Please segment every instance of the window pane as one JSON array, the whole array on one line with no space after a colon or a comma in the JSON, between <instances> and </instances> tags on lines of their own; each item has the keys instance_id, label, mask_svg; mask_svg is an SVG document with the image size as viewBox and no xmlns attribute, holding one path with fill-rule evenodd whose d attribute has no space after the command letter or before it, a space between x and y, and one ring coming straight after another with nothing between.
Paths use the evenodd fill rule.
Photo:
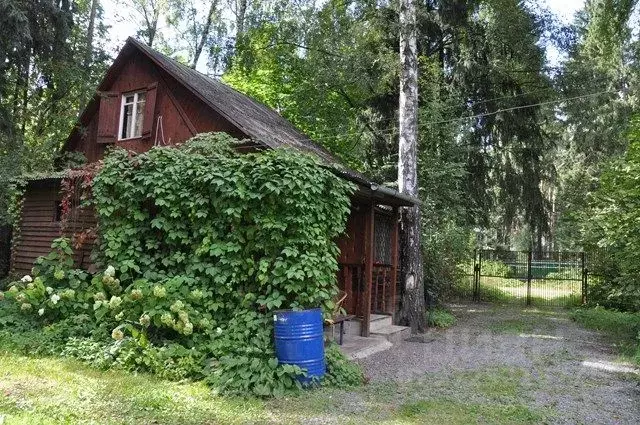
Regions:
<instances>
[{"instance_id":1,"label":"window pane","mask_svg":"<svg viewBox=\"0 0 640 425\"><path fill-rule=\"evenodd\" d=\"M128 96L126 96L125 99L125 103L133 103L134 101L134 96L132 95Z\"/></svg>"},{"instance_id":2,"label":"window pane","mask_svg":"<svg viewBox=\"0 0 640 425\"><path fill-rule=\"evenodd\" d=\"M142 128L144 117L145 106L146 102L145 93L138 93L138 99L136 111L136 115L134 123L134 133L131 137L138 137L142 135Z\"/></svg>"},{"instance_id":3,"label":"window pane","mask_svg":"<svg viewBox=\"0 0 640 425\"><path fill-rule=\"evenodd\" d=\"M123 111L122 124L121 139L130 138L132 120L133 104L129 105L125 104Z\"/></svg>"}]
</instances>

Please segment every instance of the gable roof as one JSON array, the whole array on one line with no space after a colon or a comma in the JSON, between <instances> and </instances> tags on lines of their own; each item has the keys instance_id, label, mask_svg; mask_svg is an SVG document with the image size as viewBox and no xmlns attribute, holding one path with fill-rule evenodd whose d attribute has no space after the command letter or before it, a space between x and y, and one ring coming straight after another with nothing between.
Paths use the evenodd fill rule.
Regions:
<instances>
[{"instance_id":1,"label":"gable roof","mask_svg":"<svg viewBox=\"0 0 640 425\"><path fill-rule=\"evenodd\" d=\"M201 100L243 132L256 141L265 145L270 148L276 148L286 146L302 151L314 154L329 164L342 167L339 161L326 149L316 144L273 109L237 91L223 82L207 76L165 55L130 37L127 42L135 46L143 52L155 63L193 92Z\"/></svg>"},{"instance_id":2,"label":"gable roof","mask_svg":"<svg viewBox=\"0 0 640 425\"><path fill-rule=\"evenodd\" d=\"M298 130L276 111L260 102L234 89L223 82L205 75L157 51L133 38L129 37L99 86L98 91L106 91L117 76L124 61L133 51L138 51L167 73L213 110L223 117L254 141L268 148L275 149L281 147L287 147L312 154L318 158L337 175L358 184L360 197L378 201L393 205L412 205L420 202L416 198L402 194L390 188L378 185L360 173L346 167L325 148L315 143L307 136ZM100 98L96 95L89 103L81 115L79 120L81 125L86 125L98 108ZM76 125L67 143L74 137L78 137L80 128Z\"/></svg>"}]
</instances>

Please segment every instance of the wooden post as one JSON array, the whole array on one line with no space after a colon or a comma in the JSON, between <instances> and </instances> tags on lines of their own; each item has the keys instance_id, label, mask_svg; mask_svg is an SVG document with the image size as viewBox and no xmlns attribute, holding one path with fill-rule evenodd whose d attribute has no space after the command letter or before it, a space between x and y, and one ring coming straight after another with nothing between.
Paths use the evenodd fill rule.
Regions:
<instances>
[{"instance_id":1,"label":"wooden post","mask_svg":"<svg viewBox=\"0 0 640 425\"><path fill-rule=\"evenodd\" d=\"M587 289L588 275L586 266L586 262L585 253L581 251L580 255L581 269L581 278L582 282L581 295L581 304L587 304Z\"/></svg>"},{"instance_id":2,"label":"wooden post","mask_svg":"<svg viewBox=\"0 0 640 425\"><path fill-rule=\"evenodd\" d=\"M387 312L386 303L386 291L388 275L388 270L386 266L385 265L382 269L382 288L381 307L381 311L385 313Z\"/></svg>"},{"instance_id":3,"label":"wooden post","mask_svg":"<svg viewBox=\"0 0 640 425\"><path fill-rule=\"evenodd\" d=\"M391 262L392 266L391 271L391 305L390 307L392 315L395 316L396 310L396 298L397 282L398 260L398 224L399 218L398 207L394 207L393 210L391 232Z\"/></svg>"},{"instance_id":4,"label":"wooden post","mask_svg":"<svg viewBox=\"0 0 640 425\"><path fill-rule=\"evenodd\" d=\"M531 305L531 294L532 272L532 250L530 249L528 253L527 266L527 288L526 305L529 306Z\"/></svg>"},{"instance_id":5,"label":"wooden post","mask_svg":"<svg viewBox=\"0 0 640 425\"><path fill-rule=\"evenodd\" d=\"M365 238L364 261L364 279L365 289L363 295L363 317L361 335L368 338L370 331L371 299L372 280L373 276L374 246L374 205L370 203L369 208L365 216Z\"/></svg>"},{"instance_id":6,"label":"wooden post","mask_svg":"<svg viewBox=\"0 0 640 425\"><path fill-rule=\"evenodd\" d=\"M356 311L357 303L353 298L353 271L352 266L348 265L343 266L344 270L344 290L347 295L347 301L345 306L348 310L346 311L350 314L356 314L355 309Z\"/></svg>"}]
</instances>

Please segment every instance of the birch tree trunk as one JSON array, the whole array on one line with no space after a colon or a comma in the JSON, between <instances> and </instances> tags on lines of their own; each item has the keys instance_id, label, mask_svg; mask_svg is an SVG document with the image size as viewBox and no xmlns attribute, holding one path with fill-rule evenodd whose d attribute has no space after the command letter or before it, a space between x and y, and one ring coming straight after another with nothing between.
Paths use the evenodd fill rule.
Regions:
<instances>
[{"instance_id":1,"label":"birch tree trunk","mask_svg":"<svg viewBox=\"0 0 640 425\"><path fill-rule=\"evenodd\" d=\"M401 63L399 113L399 147L398 182L400 193L418 197L417 167L417 123L418 101L418 73L416 31L416 12L413 0L400 0L400 57ZM425 310L422 257L421 252L421 219L419 206L415 206L403 208L401 216L401 236L402 280L404 287L400 317L401 321L408 323L413 333L425 331Z\"/></svg>"}]
</instances>

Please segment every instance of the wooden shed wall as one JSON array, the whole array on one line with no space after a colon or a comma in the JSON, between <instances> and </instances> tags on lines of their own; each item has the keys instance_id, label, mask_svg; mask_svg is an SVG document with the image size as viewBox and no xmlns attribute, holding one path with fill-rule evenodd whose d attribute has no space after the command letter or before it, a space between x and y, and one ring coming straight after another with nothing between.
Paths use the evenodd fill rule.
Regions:
<instances>
[{"instance_id":1,"label":"wooden shed wall","mask_svg":"<svg viewBox=\"0 0 640 425\"><path fill-rule=\"evenodd\" d=\"M47 255L51 250L51 245L54 240L62 235L61 223L55 219L59 218L59 204L61 199L59 182L50 182L46 184L29 185L26 190L18 229L14 236L11 263L11 271L15 274L25 274L30 273L34 262L39 256ZM80 211L71 215L70 224L65 232L65 236L72 238L75 234L79 234L82 230L95 226L96 218L92 211ZM91 265L90 257L95 237L89 236L84 243L74 250L74 262L77 267L87 268Z\"/></svg>"},{"instance_id":2,"label":"wooden shed wall","mask_svg":"<svg viewBox=\"0 0 640 425\"><path fill-rule=\"evenodd\" d=\"M356 204L351 206L351 210L347 222L344 234L338 239L337 244L340 250L340 255L338 261L339 264L352 265L360 265L364 263L364 251L365 225L369 206Z\"/></svg>"},{"instance_id":3,"label":"wooden shed wall","mask_svg":"<svg viewBox=\"0 0 640 425\"><path fill-rule=\"evenodd\" d=\"M55 221L56 210L59 199L59 184L53 184L49 187L27 188L22 209L19 231L14 234L12 261L12 272L23 274L29 273L36 258L49 253L52 241L60 235L60 223Z\"/></svg>"}]
</instances>

